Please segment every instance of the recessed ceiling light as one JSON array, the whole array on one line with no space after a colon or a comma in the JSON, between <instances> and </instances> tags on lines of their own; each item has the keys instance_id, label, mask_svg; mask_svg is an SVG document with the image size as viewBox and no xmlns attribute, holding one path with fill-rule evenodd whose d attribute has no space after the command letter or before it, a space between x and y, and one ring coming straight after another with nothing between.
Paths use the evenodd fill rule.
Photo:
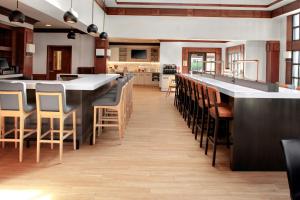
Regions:
<instances>
[{"instance_id":1,"label":"recessed ceiling light","mask_svg":"<svg viewBox=\"0 0 300 200\"><path fill-rule=\"evenodd\" d=\"M49 24L44 25L47 27L51 27L53 25Z\"/></svg>"}]
</instances>

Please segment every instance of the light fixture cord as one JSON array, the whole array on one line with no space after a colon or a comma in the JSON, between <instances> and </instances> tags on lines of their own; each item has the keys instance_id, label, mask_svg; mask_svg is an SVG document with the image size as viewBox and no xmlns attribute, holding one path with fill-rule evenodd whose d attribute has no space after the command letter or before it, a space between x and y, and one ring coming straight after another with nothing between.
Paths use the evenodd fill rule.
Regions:
<instances>
[{"instance_id":1,"label":"light fixture cord","mask_svg":"<svg viewBox=\"0 0 300 200\"><path fill-rule=\"evenodd\" d=\"M18 8L19 1L17 0L17 10Z\"/></svg>"},{"instance_id":2,"label":"light fixture cord","mask_svg":"<svg viewBox=\"0 0 300 200\"><path fill-rule=\"evenodd\" d=\"M73 4L72 3L72 1L74 0L71 0L71 9Z\"/></svg>"},{"instance_id":3,"label":"light fixture cord","mask_svg":"<svg viewBox=\"0 0 300 200\"><path fill-rule=\"evenodd\" d=\"M103 15L104 13L103 18L103 33L104 31L105 23L105 19L106 15L105 17L105 11L103 9ZM103 3L105 7L105 0L103 0Z\"/></svg>"},{"instance_id":4,"label":"light fixture cord","mask_svg":"<svg viewBox=\"0 0 300 200\"><path fill-rule=\"evenodd\" d=\"M94 0L92 0L92 25L94 21Z\"/></svg>"}]
</instances>

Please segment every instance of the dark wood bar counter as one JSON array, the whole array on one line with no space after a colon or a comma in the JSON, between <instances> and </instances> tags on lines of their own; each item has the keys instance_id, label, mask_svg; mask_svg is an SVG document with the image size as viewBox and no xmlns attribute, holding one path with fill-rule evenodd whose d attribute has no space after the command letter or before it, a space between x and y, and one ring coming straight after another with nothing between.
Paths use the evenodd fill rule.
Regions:
<instances>
[{"instance_id":1,"label":"dark wood bar counter","mask_svg":"<svg viewBox=\"0 0 300 200\"><path fill-rule=\"evenodd\" d=\"M271 171L284 170L285 163L280 143L281 139L296 138L300 137L300 117L299 113L300 109L300 91L283 88L279 88L279 92L266 92L210 78L204 77L200 75L185 75L191 78L202 82L208 85L216 87L222 94L228 97L233 104L234 119L231 126L233 144L230 150L230 166L232 170L241 171Z\"/></svg>"}]
</instances>

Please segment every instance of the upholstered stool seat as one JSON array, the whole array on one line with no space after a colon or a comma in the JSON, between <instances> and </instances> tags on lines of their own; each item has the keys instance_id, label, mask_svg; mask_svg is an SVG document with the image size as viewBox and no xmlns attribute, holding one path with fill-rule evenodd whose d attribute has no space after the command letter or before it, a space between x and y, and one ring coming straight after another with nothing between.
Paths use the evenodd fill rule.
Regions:
<instances>
[{"instance_id":1,"label":"upholstered stool seat","mask_svg":"<svg viewBox=\"0 0 300 200\"><path fill-rule=\"evenodd\" d=\"M209 109L209 112L213 118L218 118L216 117L223 118L229 118L227 119L233 118L233 113L230 107L228 106L220 106L222 107L218 107L218 114L217 116L216 109L214 107Z\"/></svg>"},{"instance_id":2,"label":"upholstered stool seat","mask_svg":"<svg viewBox=\"0 0 300 200\"><path fill-rule=\"evenodd\" d=\"M36 107L33 103L28 103L27 100L26 85L21 82L9 83L11 82L0 82L0 140L3 148L6 142L14 142L16 149L19 142L19 161L22 162L23 158L23 145L24 139L36 132L36 129L25 129L25 121L28 117L34 113ZM12 117L14 118L14 128L8 131L5 130L5 118ZM13 133L14 133L14 138L7 138L5 137ZM18 118L19 120L19 126L18 123Z\"/></svg>"},{"instance_id":3,"label":"upholstered stool seat","mask_svg":"<svg viewBox=\"0 0 300 200\"><path fill-rule=\"evenodd\" d=\"M53 144L55 143L59 144L59 156L60 162L62 161L63 147L63 141L70 136L72 136L73 142L73 147L76 151L76 111L77 105L67 104L66 97L66 92L65 88L63 84L49 84L38 83L36 86L37 115L38 124L37 133L37 163L40 159L40 147L41 143L51 143L51 149L53 149ZM50 130L46 131L45 133L41 134L42 120L43 118L50 119ZM70 116L72 117L72 130L64 130L64 120ZM59 119L59 130L54 130L54 119ZM59 133L58 140L54 140L54 133ZM44 137L50 134L50 139Z\"/></svg>"}]
</instances>

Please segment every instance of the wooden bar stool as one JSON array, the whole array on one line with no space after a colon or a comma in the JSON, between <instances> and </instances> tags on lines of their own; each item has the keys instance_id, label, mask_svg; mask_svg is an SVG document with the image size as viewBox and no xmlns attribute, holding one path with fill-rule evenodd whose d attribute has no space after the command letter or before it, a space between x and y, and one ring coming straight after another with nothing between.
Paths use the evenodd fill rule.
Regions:
<instances>
[{"instance_id":1,"label":"wooden bar stool","mask_svg":"<svg viewBox=\"0 0 300 200\"><path fill-rule=\"evenodd\" d=\"M40 147L41 143L46 143L51 144L51 149L53 149L53 144L59 144L59 156L60 162L62 161L63 149L63 141L67 138L72 135L73 137L73 147L76 151L76 107L73 105L68 105L66 101L66 93L64 85L60 84L48 84L36 83L36 92L37 114L37 157L36 161L39 162L40 160ZM50 130L49 130L42 134L42 119L46 119L50 119ZM64 122L66 118L72 116L72 130L64 130ZM59 119L59 130L54 130L54 119ZM54 136L55 132L59 134L58 140L54 140ZM50 139L45 137L50 134Z\"/></svg>"},{"instance_id":2,"label":"wooden bar stool","mask_svg":"<svg viewBox=\"0 0 300 200\"><path fill-rule=\"evenodd\" d=\"M206 92L206 88L207 86L203 83L198 82L197 84L198 98L197 96L199 108L197 116L198 116L198 120L196 124L195 139L196 140L197 140L198 130L200 131L200 147L202 147L204 131L205 131L205 125L207 121L208 115L208 104Z\"/></svg>"},{"instance_id":3,"label":"wooden bar stool","mask_svg":"<svg viewBox=\"0 0 300 200\"><path fill-rule=\"evenodd\" d=\"M207 86L207 96L209 112L208 119L208 123L209 123L212 118L214 122L214 131L207 131L207 135L206 144L205 154L207 155L209 140L213 145L213 153L212 166L215 166L216 154L217 145L221 144L225 144L220 142L219 143L220 131L220 121L224 121L226 126L225 129L225 133L227 141L224 143L229 147L230 143L229 138L230 135L229 130L229 121L233 119L233 113L231 109L228 105L222 104L220 94L218 90L216 88ZM208 130L209 128L210 130L209 125L208 125Z\"/></svg>"},{"instance_id":4,"label":"wooden bar stool","mask_svg":"<svg viewBox=\"0 0 300 200\"><path fill-rule=\"evenodd\" d=\"M23 145L24 139L35 133L37 131L34 129L25 129L25 120L35 112L35 104L28 104L27 99L26 87L24 83L16 83L0 82L0 137L0 142L2 142L2 146L4 149L5 142L15 142L15 148L17 148L17 143L19 143L19 162L23 162ZM10 130L6 131L5 128L5 118L14 118L14 128ZM11 134L14 134L14 138L4 138ZM18 120L19 122L19 128L18 125Z\"/></svg>"},{"instance_id":5,"label":"wooden bar stool","mask_svg":"<svg viewBox=\"0 0 300 200\"><path fill-rule=\"evenodd\" d=\"M119 137L121 143L123 136L124 138L125 127L124 129L126 118L125 120L126 111L126 107L125 109L126 103L126 99L125 95L127 92L128 87L128 83L126 79L124 78L118 80L116 93L113 96L108 94L104 95L93 102L94 109L93 130L93 144L97 143L96 142L96 138L97 128L98 130L98 134L103 127L118 127L119 133ZM112 112L116 114L112 116L111 114L107 114L107 110Z\"/></svg>"}]
</instances>

